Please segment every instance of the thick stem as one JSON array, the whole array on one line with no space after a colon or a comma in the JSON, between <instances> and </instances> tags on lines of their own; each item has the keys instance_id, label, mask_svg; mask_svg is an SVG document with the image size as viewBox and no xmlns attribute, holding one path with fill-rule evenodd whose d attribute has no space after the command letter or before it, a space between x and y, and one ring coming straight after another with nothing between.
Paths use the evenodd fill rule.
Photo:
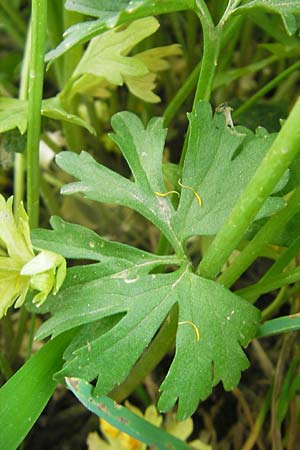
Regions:
<instances>
[{"instance_id":1,"label":"thick stem","mask_svg":"<svg viewBox=\"0 0 300 450\"><path fill-rule=\"evenodd\" d=\"M291 198L290 198L286 207L276 215L270 218L266 224L261 228L255 236L237 257L228 269L219 277L218 281L224 286L229 288L252 263L260 254L264 246L272 242L273 239L277 237L280 232L291 219L300 209L300 187L293 194Z\"/></svg>"},{"instance_id":2,"label":"thick stem","mask_svg":"<svg viewBox=\"0 0 300 450\"><path fill-rule=\"evenodd\" d=\"M221 30L215 28L213 24L206 19L201 16L199 16L202 26L204 43L202 63L195 96L194 101L194 105L201 100L210 100L215 75L218 62L219 53L220 53Z\"/></svg>"},{"instance_id":3,"label":"thick stem","mask_svg":"<svg viewBox=\"0 0 300 450\"><path fill-rule=\"evenodd\" d=\"M239 295L247 300L251 303L255 303L256 299L260 296L267 293L291 284L300 282L300 267L297 267L289 271L286 271L279 275L274 276L267 279L263 282L235 291L235 294Z\"/></svg>"},{"instance_id":4,"label":"thick stem","mask_svg":"<svg viewBox=\"0 0 300 450\"><path fill-rule=\"evenodd\" d=\"M47 0L32 0L32 43L30 55L29 80L28 121L27 148L27 207L30 226L35 228L38 224L39 212L39 147L41 123L41 107L43 91L44 71L44 56L47 26Z\"/></svg>"},{"instance_id":5,"label":"thick stem","mask_svg":"<svg viewBox=\"0 0 300 450\"><path fill-rule=\"evenodd\" d=\"M196 12L201 23L203 35L203 54L199 76L195 95L193 105L193 109L200 100L209 100L211 95L215 75L220 51L221 37L221 29L219 30L214 24L208 9L204 1L200 0L196 0L197 8ZM181 167L183 166L188 146L188 142L190 131L190 126L189 126L186 134L182 152L179 164Z\"/></svg>"},{"instance_id":6,"label":"thick stem","mask_svg":"<svg viewBox=\"0 0 300 450\"><path fill-rule=\"evenodd\" d=\"M299 125L300 109L300 98L299 98L273 144L257 170L254 176L245 189L204 257L198 267L197 272L200 275L207 278L213 278L217 276L227 259L238 244L249 226L252 222L267 198L272 192L288 167L297 154L300 149L300 129Z\"/></svg>"}]
</instances>

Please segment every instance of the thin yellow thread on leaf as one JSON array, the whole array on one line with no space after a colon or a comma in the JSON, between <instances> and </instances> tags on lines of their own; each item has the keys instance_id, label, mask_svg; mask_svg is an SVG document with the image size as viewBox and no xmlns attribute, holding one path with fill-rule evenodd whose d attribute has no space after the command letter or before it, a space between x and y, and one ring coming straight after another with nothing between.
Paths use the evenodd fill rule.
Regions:
<instances>
[{"instance_id":1,"label":"thin yellow thread on leaf","mask_svg":"<svg viewBox=\"0 0 300 450\"><path fill-rule=\"evenodd\" d=\"M182 321L177 323L179 324L177 325L187 324L191 325L193 327L196 337L196 341L199 341L200 339L200 333L198 327L191 321Z\"/></svg>"},{"instance_id":2,"label":"thin yellow thread on leaf","mask_svg":"<svg viewBox=\"0 0 300 450\"><path fill-rule=\"evenodd\" d=\"M179 192L175 191L169 191L165 193L155 192L154 193L154 194L161 197L165 197L169 195L175 194L179 196L178 197L180 196Z\"/></svg>"},{"instance_id":3,"label":"thin yellow thread on leaf","mask_svg":"<svg viewBox=\"0 0 300 450\"><path fill-rule=\"evenodd\" d=\"M200 194L197 193L192 187L185 185L184 186L181 182L181 179L179 179L178 182L179 186L182 186L180 187L185 188L191 190L195 196L198 202L199 206L202 206L203 203Z\"/></svg>"}]
</instances>

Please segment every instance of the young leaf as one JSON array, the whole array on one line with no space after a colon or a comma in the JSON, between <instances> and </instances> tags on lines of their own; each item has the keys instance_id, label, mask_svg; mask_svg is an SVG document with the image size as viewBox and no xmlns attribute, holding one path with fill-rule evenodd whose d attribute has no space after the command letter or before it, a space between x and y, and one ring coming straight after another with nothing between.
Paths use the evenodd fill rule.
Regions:
<instances>
[{"instance_id":1,"label":"young leaf","mask_svg":"<svg viewBox=\"0 0 300 450\"><path fill-rule=\"evenodd\" d=\"M53 317L40 328L39 338L44 337L51 333L54 336L82 324L91 324L100 319L118 314L126 314L116 324L104 334L96 335L90 333L88 342L68 353L69 358L59 376L80 376L90 381L99 375L99 381L95 389L97 395L106 394L117 384L124 380L132 367L151 340L174 304L179 305L179 318L176 342L176 355L166 379L161 388L163 392L159 405L165 412L179 400L178 418L183 419L194 412L200 399L206 398L210 393L213 386L222 380L225 388L230 390L238 383L241 371L248 367L248 361L240 346L246 346L255 333L260 314L257 309L215 282L201 278L190 271L190 266L186 265L174 273L153 275L137 270L132 274L131 269L81 285L65 287L53 302L48 301Z\"/></svg>"},{"instance_id":2,"label":"young leaf","mask_svg":"<svg viewBox=\"0 0 300 450\"><path fill-rule=\"evenodd\" d=\"M280 14L286 29L289 34L294 34L297 29L297 24L295 16L300 14L300 0L253 0L237 8L236 11L241 13L245 11L251 10L255 8L259 8L264 9L269 12L272 12Z\"/></svg>"},{"instance_id":3,"label":"young leaf","mask_svg":"<svg viewBox=\"0 0 300 450\"><path fill-rule=\"evenodd\" d=\"M127 53L138 43L155 32L158 28L159 24L155 18L150 17L131 23L125 30L113 29L93 39L90 43L87 49L75 70L73 76L76 77L86 73L94 75L98 77L102 77L113 84L118 85L123 85L123 76L142 76L148 73L146 65L139 59L135 57L126 57Z\"/></svg>"},{"instance_id":4,"label":"young leaf","mask_svg":"<svg viewBox=\"0 0 300 450\"><path fill-rule=\"evenodd\" d=\"M275 135L268 135L265 130L258 129L256 135L244 128L233 129L227 125L225 115L217 112L213 117L210 105L204 101L197 104L193 113L189 116L190 124L190 137L182 175L182 187L179 206L171 222L177 234L183 240L194 235L213 235L218 232L245 187L252 177L274 139ZM267 216L285 206L285 201L281 198L269 197L256 219ZM278 191L287 180L286 176L277 189ZM201 199L201 206L199 202L199 195Z\"/></svg>"},{"instance_id":5,"label":"young leaf","mask_svg":"<svg viewBox=\"0 0 300 450\"><path fill-rule=\"evenodd\" d=\"M96 36L118 25L122 25L140 18L180 11L191 9L194 7L194 0L132 0L117 1L103 0L99 1L95 0L91 3L90 0L68 0L64 6L68 9L99 18L98 20L79 23L69 28L64 35L65 39L59 44L57 48L49 52L46 56L46 60L52 62L63 54L75 45L84 43Z\"/></svg>"},{"instance_id":6,"label":"young leaf","mask_svg":"<svg viewBox=\"0 0 300 450\"><path fill-rule=\"evenodd\" d=\"M77 93L81 93L96 96L107 96L109 86L120 86L126 83L130 91L135 95L145 101L154 102L160 101L159 97L155 95L152 91L155 87L156 72L168 69L170 64L163 58L181 54L180 46L174 45L153 49L131 56L127 56L131 49L148 36L152 34L158 29L159 25L158 21L153 17L149 17L132 22L127 28L123 29L117 28L106 32L97 37L93 38L74 72L70 81L66 86L65 91L60 95L66 95L68 100Z\"/></svg>"}]
</instances>

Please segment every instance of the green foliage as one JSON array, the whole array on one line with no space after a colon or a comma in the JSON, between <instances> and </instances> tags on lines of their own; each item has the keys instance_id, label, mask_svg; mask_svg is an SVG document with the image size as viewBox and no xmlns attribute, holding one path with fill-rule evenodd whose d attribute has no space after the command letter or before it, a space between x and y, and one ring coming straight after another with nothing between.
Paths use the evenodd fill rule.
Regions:
<instances>
[{"instance_id":1,"label":"green foliage","mask_svg":"<svg viewBox=\"0 0 300 450\"><path fill-rule=\"evenodd\" d=\"M158 406L166 412L179 399L178 417L182 419L193 413L200 399L206 398L215 384L222 380L226 389L232 389L238 382L241 372L249 364L239 345L246 346L255 333L260 314L257 310L218 284L193 274L189 260L184 254L184 239L195 233L214 234L230 210L229 197L218 201L218 194L204 179L212 181L222 178L233 196L236 189L238 195L248 181L249 165L254 172L269 144L269 136L261 132L255 135L246 130L232 130L226 124L225 116L218 112L213 120L208 102L200 102L191 118L191 135L183 172L182 194L177 212L167 196L162 173L162 155L166 135L161 119L152 119L146 129L135 115L125 112L116 114L112 121L115 132L113 139L120 147L131 169L134 181L125 178L99 164L87 152L79 155L69 152L58 154L57 161L60 166L80 180L63 187L63 194L80 192L90 199L129 206L147 217L166 235L177 253L177 257L158 257L120 244L108 242L81 227L64 223L58 219L53 220L54 231L35 231L33 238L36 246L54 250L68 257L87 258L100 261L100 265L92 265L70 270L68 278L57 298L47 301L47 310L51 310L52 318L41 327L38 336L56 335L81 325L85 325L84 337L88 332L87 324L118 315L118 320L104 333L99 326L90 328L88 342L78 339L78 347L67 352L67 362L59 376L81 376L89 380L99 376L96 392L102 396L124 380L159 328L173 306L178 304L179 312L175 359L161 388L163 392ZM151 274L153 268L172 263L181 267L170 274ZM212 210L205 229L201 223L201 211L207 201L207 211ZM195 188L201 192L203 206L199 205L199 199L195 194ZM281 200L274 198L274 203L264 209L270 211ZM230 160L238 147L240 151L236 159ZM190 231L193 222L199 223L199 227ZM223 158L228 153L228 169ZM238 179L232 189L232 176ZM213 207L221 217L218 223ZM201 152L205 143L206 149L205 157ZM191 222L183 219L192 214ZM195 171L195 161L201 172ZM200 166L196 156L203 159ZM211 376L212 364L215 372ZM76 278L81 271L80 281ZM188 205L183 213L183 206Z\"/></svg>"},{"instance_id":2,"label":"green foliage","mask_svg":"<svg viewBox=\"0 0 300 450\"><path fill-rule=\"evenodd\" d=\"M182 187L179 205L176 212L169 198L160 195L167 193L164 183L161 163L166 133L159 118L151 120L145 129L141 122L135 115L125 112L116 114L112 119L112 125L116 133L111 136L121 149L131 169L134 181L130 181L99 164L88 154L61 153L57 158L58 165L80 181L64 186L63 194L83 193L85 197L95 200L124 205L134 209L151 221L163 232L175 250L182 253L185 240L193 235L213 235L218 232L241 193L253 175L274 139L274 135L268 135L264 129L258 129L255 135L245 128L232 129L227 126L225 115L217 112L212 118L211 108L207 102L203 101L196 106L195 111L190 117L191 132L182 174ZM282 208L286 204L282 198L269 197L257 218L265 217ZM288 180L285 176L275 189L279 191ZM202 204L198 204L201 196Z\"/></svg>"},{"instance_id":3,"label":"green foliage","mask_svg":"<svg viewBox=\"0 0 300 450\"><path fill-rule=\"evenodd\" d=\"M28 115L28 101L5 97L0 97L0 133L12 130L18 128L21 134L25 133L27 129ZM46 117L70 123L88 129L93 134L95 133L94 129L85 121L79 117L64 110L60 102L59 98L55 97L43 101L42 105L41 114Z\"/></svg>"},{"instance_id":4,"label":"green foliage","mask_svg":"<svg viewBox=\"0 0 300 450\"><path fill-rule=\"evenodd\" d=\"M117 2L103 1L94 1L91 5L91 1L82 0L66 1L66 8L81 13L100 18L94 21L82 22L69 28L65 34L65 38L57 47L46 55L47 60L52 62L74 46L83 43L96 36L118 25L122 25L137 19L154 15L163 14L190 9L193 7L194 0L137 0L132 1L126 0Z\"/></svg>"},{"instance_id":5,"label":"green foliage","mask_svg":"<svg viewBox=\"0 0 300 450\"><path fill-rule=\"evenodd\" d=\"M300 0L249 0L246 4L239 7L237 11L241 12L250 10L257 8L264 9L269 12L274 12L280 14L287 31L290 34L294 34L297 29L297 24L295 16L300 14Z\"/></svg>"},{"instance_id":6,"label":"green foliage","mask_svg":"<svg viewBox=\"0 0 300 450\"><path fill-rule=\"evenodd\" d=\"M76 93L81 93L99 97L109 96L109 87L122 86L125 82L133 94L146 101L154 103L161 99L152 92L155 86L156 73L170 67L163 57L181 54L180 46L175 45L153 49L130 56L127 55L135 46L147 37L156 32L159 27L158 21L153 17L149 17L132 22L126 28L118 27L108 31L92 39L86 51L75 69L71 78L62 92L61 97L66 97L69 103Z\"/></svg>"},{"instance_id":7,"label":"green foliage","mask_svg":"<svg viewBox=\"0 0 300 450\"><path fill-rule=\"evenodd\" d=\"M129 435L134 437L147 444L151 444L162 450L189 450L188 445L165 431L153 425L149 422L128 409L116 404L108 397L103 397L95 396L93 392L93 386L89 384L85 381L77 378L68 378L67 383L69 388L84 405L95 414Z\"/></svg>"},{"instance_id":8,"label":"green foliage","mask_svg":"<svg viewBox=\"0 0 300 450\"><path fill-rule=\"evenodd\" d=\"M66 333L51 341L44 345L42 349L32 358L26 363L22 367L0 390L0 417L1 423L0 446L2 450L14 450L20 445L42 412L54 391L56 387L56 383L53 379L53 374L62 366L62 356L64 349L71 339L73 335L72 333ZM22 383L26 382L26 388Z\"/></svg>"},{"instance_id":9,"label":"green foliage","mask_svg":"<svg viewBox=\"0 0 300 450\"><path fill-rule=\"evenodd\" d=\"M225 390L233 390L249 363L243 350L253 338L298 330L300 326L296 302L289 303L300 279L296 256L299 252L298 169L300 99L296 103L281 129L278 118L285 118L295 98L298 64L288 63L299 54L299 0L229 0L225 2L197 0L53 0L49 4L49 42L55 48L45 57L54 65L47 75L46 92L56 96L42 101L44 52L47 26L47 1L32 0L31 39L27 39L19 93L14 83L20 72L21 52L11 59L4 55L0 76L0 128L2 149L15 155L15 195L19 202L24 197L23 180L27 177L27 204L31 229L38 224L40 189L46 208L58 214L61 204L56 198L57 187L64 195L81 194L88 200L130 208L150 221L151 243L128 237L135 247L105 239L90 229L66 222L55 215L51 220L52 230L32 229L32 245L25 210L16 206L17 218L12 215L12 201L0 196L0 258L2 314L15 302L19 307L30 288L40 291L36 297L28 296L25 305L30 312L50 314L38 331L37 338L54 337L0 391L0 415L4 432L0 439L0 449L13 450L29 430L57 383L66 377L67 385L85 406L114 425L149 444L165 448L187 448L185 444L138 420L104 396L109 393L116 398L125 398L158 363L174 343L174 356L160 390L159 409L166 413L177 404L177 419L183 419L190 416L218 383L222 382ZM44 133L43 140L58 153L59 147L77 150L59 153L54 164L40 173L39 156L41 116L62 122L65 140L55 139ZM27 3L14 0L11 5L0 0L0 19L8 35L8 48L23 48L27 25L16 13L18 7ZM227 289L242 271L261 253L275 259L271 268L261 279L235 293ZM160 72L169 68L168 57L181 54L185 55L162 82L162 97L168 105L164 118L150 116L163 114L158 105L147 105L115 90L125 83L132 94L150 104L161 100L153 91ZM1 376L9 378L24 328L21 312L20 328L7 355L0 355ZM284 390L290 398L280 398L280 424L289 413L289 401L295 397L299 375L295 376L290 393L288 387L293 377L296 362L286 378ZM209 101L215 105L225 100L243 102L249 97L234 114L252 129L233 125L229 108L219 106L214 114ZM261 314L253 304L260 295L277 289L281 292ZM114 161L104 152L110 115L113 131ZM184 14L171 14L158 36L152 36L160 25L153 16L180 11ZM168 137L164 125L178 113L178 128ZM278 312L283 302L290 315L259 323ZM259 26L263 46L249 45ZM80 260L80 265L69 267L65 278L65 258ZM121 176L115 169L121 163L130 176ZM102 217L109 208L98 204L97 217ZM190 108L188 130L184 129L185 111ZM28 348L31 353L34 326L32 322ZM261 231L255 235L264 218L271 217ZM295 208L293 221L289 204L292 197ZM143 120L131 112L115 112L121 109L135 110ZM181 155L177 143L185 133ZM159 46L175 39L180 45ZM48 131L49 121L44 119L43 130ZM82 204L92 209L91 203L83 199ZM257 124L278 132L271 134ZM58 11L58 20L53 20L53 10ZM62 131L51 122L51 130ZM269 246L274 242L288 248ZM265 51L273 53L271 57L264 58ZM188 97L196 89L194 101ZM261 123L256 109L264 116ZM0 183L7 182L0 172ZM139 46L146 37L152 40ZM96 380L95 388L87 383ZM67 209L62 202L62 215ZM179 88L172 101L173 90Z\"/></svg>"}]
</instances>

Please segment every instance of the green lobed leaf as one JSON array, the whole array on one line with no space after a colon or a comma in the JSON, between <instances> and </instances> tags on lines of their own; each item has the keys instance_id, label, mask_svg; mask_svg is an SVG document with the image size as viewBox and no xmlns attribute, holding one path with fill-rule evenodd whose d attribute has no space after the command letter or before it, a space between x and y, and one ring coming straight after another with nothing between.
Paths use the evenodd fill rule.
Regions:
<instances>
[{"instance_id":1,"label":"green lobed leaf","mask_svg":"<svg viewBox=\"0 0 300 450\"><path fill-rule=\"evenodd\" d=\"M264 9L269 12L272 12L280 14L286 29L289 34L294 34L297 29L297 22L295 16L300 14L300 0L252 0L241 6L235 10L240 13L250 11L256 8Z\"/></svg>"},{"instance_id":2,"label":"green lobed leaf","mask_svg":"<svg viewBox=\"0 0 300 450\"><path fill-rule=\"evenodd\" d=\"M217 233L228 216L232 208L256 170L276 135L269 135L264 129L258 129L256 135L244 128L229 128L224 113L216 113L213 117L209 102L203 101L196 105L195 112L190 115L191 130L188 148L183 169L181 196L177 212L168 197L162 174L162 155L167 131L163 127L162 119L153 118L145 129L140 120L132 113L124 112L116 114L112 119L112 125L116 133L111 137L119 146L131 169L134 181L130 181L98 163L87 153L76 154L68 152L60 153L56 159L59 166L80 181L63 186L62 193L69 194L80 192L87 198L99 201L123 205L136 210L159 228L180 256L184 253L184 244L187 238L194 235L213 235ZM285 202L281 197L273 197L268 198L256 219L270 215L285 206ZM275 190L281 190L287 180L285 175ZM198 204L201 196L202 204Z\"/></svg>"},{"instance_id":3,"label":"green lobed leaf","mask_svg":"<svg viewBox=\"0 0 300 450\"><path fill-rule=\"evenodd\" d=\"M215 282L201 278L190 271L190 266L186 265L175 272L167 274L145 274L145 271L127 269L119 273L86 283L63 288L54 301L48 300L53 317L40 328L38 338L44 337L49 334L56 335L79 325L92 323L101 319L118 315L116 324L104 333L89 333L88 327L84 330L85 335L90 334L88 342L81 339L78 348L67 351L68 360L63 369L57 376L80 376L90 381L99 376L99 380L95 389L97 396L110 392L113 387L124 380L132 367L150 342L174 304L179 305L179 319L176 343L176 355L166 379L161 388L163 393L158 406L165 412L179 400L178 418L183 419L194 412L200 399L205 399L210 393L213 386L222 379L225 389L231 389L238 383L241 371L248 367L248 361L240 346L246 346L255 333L260 314L256 308Z\"/></svg>"},{"instance_id":4,"label":"green lobed leaf","mask_svg":"<svg viewBox=\"0 0 300 450\"><path fill-rule=\"evenodd\" d=\"M88 0L68 0L65 5L67 9L75 11L98 18L97 20L79 23L71 27L65 32L64 39L57 47L46 55L46 60L52 62L74 46L86 42L92 38L118 25L122 25L144 17L163 14L190 9L193 9L194 4L194 0L127 0L121 1L99 0L101 1L94 0L92 3Z\"/></svg>"},{"instance_id":5,"label":"green lobed leaf","mask_svg":"<svg viewBox=\"0 0 300 450\"><path fill-rule=\"evenodd\" d=\"M254 174L261 161L267 152L276 135L269 135L264 129L260 129L254 134L245 128L232 128L226 125L226 116L222 113L216 113L213 117L211 108L208 102L202 101L197 104L194 111L189 117L190 123L190 137L182 174L182 184L189 188L182 188L179 206L171 221L177 235L182 239L195 235L214 235L219 231L242 192ZM285 201L277 196L268 198L256 219L269 215L285 206ZM281 183L277 186L276 191L280 190L288 182L285 176ZM202 202L201 207L196 194L200 195Z\"/></svg>"}]
</instances>

